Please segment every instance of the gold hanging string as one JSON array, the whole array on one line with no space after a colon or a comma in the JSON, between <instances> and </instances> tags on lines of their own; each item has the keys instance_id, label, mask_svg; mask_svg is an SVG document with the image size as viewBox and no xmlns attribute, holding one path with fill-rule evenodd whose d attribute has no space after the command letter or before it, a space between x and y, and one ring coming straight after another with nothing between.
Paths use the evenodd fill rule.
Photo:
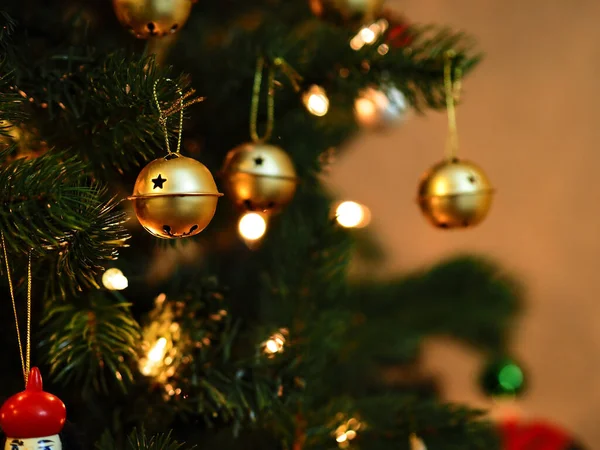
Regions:
<instances>
[{"instance_id":1,"label":"gold hanging string","mask_svg":"<svg viewBox=\"0 0 600 450\"><path fill-rule=\"evenodd\" d=\"M299 73L282 58L278 57L274 61L275 66L280 68L290 81L295 91L298 92L301 90L300 83L302 82L303 78Z\"/></svg>"},{"instance_id":2,"label":"gold hanging string","mask_svg":"<svg viewBox=\"0 0 600 450\"><path fill-rule=\"evenodd\" d=\"M457 66L455 70L454 83L452 77L452 71L453 59L455 56L455 52L451 50L445 53L444 81L448 120L448 125L449 129L447 149L447 158L451 159L455 158L458 150L458 137L456 113L456 108L455 103L459 101L462 84L461 82L462 70Z\"/></svg>"},{"instance_id":3,"label":"gold hanging string","mask_svg":"<svg viewBox=\"0 0 600 450\"><path fill-rule=\"evenodd\" d=\"M182 105L181 102L177 102L165 111L164 111L163 115L167 117L177 113L193 104L201 102L206 99L203 97L198 97L191 100L187 101ZM195 89L191 89L183 94L183 99L185 100L196 92Z\"/></svg>"},{"instance_id":4,"label":"gold hanging string","mask_svg":"<svg viewBox=\"0 0 600 450\"><path fill-rule=\"evenodd\" d=\"M25 373L28 379L28 376L30 371L31 353L31 309L32 287L32 251L30 250L28 254L28 272L27 278L28 282L27 291L27 308L26 331L26 346ZM26 387L27 385L27 380L26 381Z\"/></svg>"},{"instance_id":5,"label":"gold hanging string","mask_svg":"<svg viewBox=\"0 0 600 450\"><path fill-rule=\"evenodd\" d=\"M263 136L259 137L257 129L258 114L264 66L265 66L265 61L263 57L259 57L257 61L251 104L250 133L251 138L254 143L263 143L271 138L274 126L274 95L275 73L274 67L269 68L267 87L268 91L267 104L267 120L265 132Z\"/></svg>"},{"instance_id":6,"label":"gold hanging string","mask_svg":"<svg viewBox=\"0 0 600 450\"><path fill-rule=\"evenodd\" d=\"M153 94L156 106L159 113L159 121L162 125L165 136L166 147L168 154L172 154L170 147L167 123L168 117L180 111L180 114L178 132L178 139L176 153L180 152L182 136L184 112L185 108L195 103L201 102L205 99L201 97L184 102L185 100L195 93L195 89L191 89L184 94L176 82L167 78L163 80L174 84L180 97L179 101L164 111L162 111L158 97L157 90L157 85L162 80L156 80L153 89Z\"/></svg>"},{"instance_id":7,"label":"gold hanging string","mask_svg":"<svg viewBox=\"0 0 600 450\"><path fill-rule=\"evenodd\" d=\"M31 349L31 296L32 292L31 288L32 284L32 273L31 275L32 257L31 252L29 252L28 261L27 312L26 335L26 353L24 357L20 330L16 304L10 268L5 241L4 234L2 231L1 237L5 263L7 272L7 276L9 284L9 289L11 297L18 343L25 385L27 387L28 375L30 371Z\"/></svg>"}]
</instances>

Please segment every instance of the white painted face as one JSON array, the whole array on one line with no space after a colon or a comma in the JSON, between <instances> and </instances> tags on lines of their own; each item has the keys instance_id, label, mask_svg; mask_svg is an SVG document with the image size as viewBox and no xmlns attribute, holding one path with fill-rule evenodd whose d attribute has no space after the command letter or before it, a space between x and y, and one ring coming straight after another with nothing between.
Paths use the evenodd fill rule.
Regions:
<instances>
[{"instance_id":1,"label":"white painted face","mask_svg":"<svg viewBox=\"0 0 600 450\"><path fill-rule=\"evenodd\" d=\"M19 439L7 437L4 450L62 450L62 445L58 434L52 436L36 438Z\"/></svg>"}]
</instances>

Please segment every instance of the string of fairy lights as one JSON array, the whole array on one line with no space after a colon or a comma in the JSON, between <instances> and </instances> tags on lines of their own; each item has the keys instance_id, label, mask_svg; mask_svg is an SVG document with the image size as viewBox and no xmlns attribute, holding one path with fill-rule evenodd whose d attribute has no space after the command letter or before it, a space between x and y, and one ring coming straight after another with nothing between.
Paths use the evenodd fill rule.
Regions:
<instances>
[{"instance_id":1,"label":"string of fairy lights","mask_svg":"<svg viewBox=\"0 0 600 450\"><path fill-rule=\"evenodd\" d=\"M181 338L181 329L170 309L165 307L166 295L161 293L155 300L155 310L162 311L144 331L143 356L139 361L139 370L143 375L154 378L164 386L165 397L181 396L186 397L182 390L170 380L176 372L179 364L189 362L190 357L179 355L178 342ZM354 112L357 123L365 128L373 128L396 121L404 117L409 105L402 92L393 86L382 85L362 89L354 102ZM339 226L350 229L367 227L371 221L371 211L366 205L349 200L339 202L332 207L332 215ZM239 219L237 228L239 235L250 247L261 240L268 231L269 214L253 211L242 214ZM381 19L373 23L362 27L349 42L351 48L357 52L367 45L378 44L377 51L382 56L388 53L389 47L387 43L381 43L380 39L389 28L388 20ZM349 417L339 412L332 427L332 436L340 449L347 449L357 437L359 432L366 428L366 424L355 417ZM314 84L302 91L301 99L304 106L309 113L317 117L325 117L330 109L330 100L324 87ZM258 352L271 359L284 352L289 343L289 329L283 328L273 332L258 345ZM106 289L118 291L126 289L129 283L127 278L120 269L113 267L105 271L102 277L102 282ZM411 435L411 450L426 450L422 441L415 435ZM227 310L221 310L210 318L218 321L227 315ZM210 339L206 338L198 345L210 345Z\"/></svg>"},{"instance_id":2,"label":"string of fairy lights","mask_svg":"<svg viewBox=\"0 0 600 450\"><path fill-rule=\"evenodd\" d=\"M211 345L211 336L205 336L195 343L183 342L184 333L173 308L164 293L155 298L155 312L150 324L143 329L143 354L138 363L138 370L145 376L155 379L164 389L165 398L186 395L173 379L181 365L190 363L192 358L188 352L189 346L202 347ZM405 119L409 104L403 93L392 84L383 81L380 85L363 88L354 100L354 113L357 123L364 128L372 128ZM333 206L332 215L340 227L357 229L367 227L371 221L371 211L366 205L346 199ZM380 19L359 29L349 42L352 50L359 51L366 46L377 45L377 53L383 57L390 51L389 44L380 40L391 26L386 19ZM367 428L367 424L355 417L348 417L340 413L336 417L331 432L340 450L349 448L360 432ZM239 218L238 233L247 243L259 242L268 231L268 214L257 212L247 212ZM302 103L308 112L317 117L324 117L329 113L331 105L326 89L321 85L313 84L299 91ZM257 351L266 358L272 359L285 352L290 345L290 334L288 329L282 328L265 334L265 338L257 346ZM120 291L128 288L129 280L119 268L109 267L102 276L102 283L107 290ZM0 126L5 127L16 142L24 138L17 128L6 122L0 122ZM424 442L413 433L410 438L411 450L426 450ZM228 315L227 310L221 309L209 316L210 321L220 322ZM37 100L20 90L20 95L32 103ZM348 69L340 69L340 77L348 76ZM39 103L40 108L48 108L48 103ZM65 104L59 103L61 109L66 109ZM514 373L508 373L514 378Z\"/></svg>"},{"instance_id":3,"label":"string of fairy lights","mask_svg":"<svg viewBox=\"0 0 600 450\"><path fill-rule=\"evenodd\" d=\"M371 218L371 213L369 208L365 205L352 201L342 201L334 209L334 215L335 219L339 225L345 228L363 228L369 225ZM238 224L238 231L241 238L247 242L252 243L260 240L265 236L268 226L268 215L257 212L247 212L240 217Z\"/></svg>"},{"instance_id":4,"label":"string of fairy lights","mask_svg":"<svg viewBox=\"0 0 600 450\"><path fill-rule=\"evenodd\" d=\"M180 347L183 338L181 328L175 317L174 311L168 302L165 294L161 293L156 297L153 321L143 329L143 341L142 348L144 352L138 363L138 369L145 376L150 377L163 387L165 400L174 397L188 398L187 394L179 387L173 378L181 364L188 364L192 357L183 355L184 351ZM353 441L357 438L359 433L367 428L367 424L356 417L350 417L338 412L331 427L331 435L341 450L349 449ZM259 353L270 359L276 358L280 354L284 352L289 343L289 330L284 327L273 332L263 341L258 346ZM103 282L106 288L112 290L119 290L127 288L128 280L118 268L112 268L104 272L110 275L103 277ZM337 209L352 211L345 220L364 221L364 211L361 206L353 202L342 202ZM410 434L410 450L427 450L424 442L415 434ZM226 310L222 309L209 316L210 320L219 321L228 315ZM205 338L200 342L194 343L196 347L209 346L211 342L210 338Z\"/></svg>"},{"instance_id":5,"label":"string of fairy lights","mask_svg":"<svg viewBox=\"0 0 600 450\"><path fill-rule=\"evenodd\" d=\"M394 121L404 116L409 106L408 102L402 92L391 84L377 87L368 87L360 91L354 106L355 118L360 125L366 128L372 128ZM363 228L370 224L371 218L371 212L367 206L353 201L342 201L335 208L335 219L340 226L347 228ZM264 237L268 229L269 215L257 212L247 212L241 215L238 224L238 231L240 236L251 248ZM386 19L380 19L373 23L362 27L350 41L350 47L357 52L365 46L376 44L388 29L390 25ZM330 101L326 91L322 86L314 84L303 92L302 101L307 111L318 117L323 117L328 113L330 106ZM383 56L390 50L387 43L380 43L377 49L378 53Z\"/></svg>"},{"instance_id":6,"label":"string of fairy lights","mask_svg":"<svg viewBox=\"0 0 600 450\"><path fill-rule=\"evenodd\" d=\"M382 121L386 121L390 117L401 115L408 105L401 91L392 86L386 89L382 86L363 89L355 100L355 116L358 123L366 128L377 126ZM250 248L258 244L268 231L269 215L261 212L247 211L240 216L238 224L238 231L241 238L247 243ZM370 210L364 205L350 201L346 201L339 204L335 213L335 217L339 225L346 228L362 228L368 225L370 221ZM316 117L324 117L330 110L330 100L325 89L321 86L314 84L303 91L301 95L302 101L307 111ZM371 24L362 27L350 41L350 47L357 51L365 46L376 44L389 28L387 20L381 19ZM117 268L108 268L101 279L106 289L115 290L127 289L128 281L124 274ZM383 55L387 52L388 46L384 42L378 45L378 52ZM29 98L25 92L19 91L22 96L33 102L34 98ZM6 124L11 129L16 129L10 124Z\"/></svg>"},{"instance_id":7,"label":"string of fairy lights","mask_svg":"<svg viewBox=\"0 0 600 450\"><path fill-rule=\"evenodd\" d=\"M357 122L365 128L374 128L386 123L393 122L404 117L409 105L403 93L392 84L373 87L369 87L360 91L358 96L355 100L354 111ZM389 22L385 19L381 19L369 25L362 27L350 41L350 47L357 52L366 46L378 43L377 51L382 57L389 52L389 45L385 43L379 43L381 38L389 28ZM326 91L322 86L312 85L302 93L302 100L305 107L310 113L318 117L324 117L329 111L330 102ZM345 76L343 68L340 75Z\"/></svg>"}]
</instances>

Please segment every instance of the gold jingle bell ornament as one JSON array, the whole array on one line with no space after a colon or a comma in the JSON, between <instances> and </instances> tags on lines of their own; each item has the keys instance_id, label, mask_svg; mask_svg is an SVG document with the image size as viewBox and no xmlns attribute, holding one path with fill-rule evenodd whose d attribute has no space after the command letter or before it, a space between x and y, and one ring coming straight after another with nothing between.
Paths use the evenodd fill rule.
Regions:
<instances>
[{"instance_id":1,"label":"gold jingle bell ornament","mask_svg":"<svg viewBox=\"0 0 600 450\"><path fill-rule=\"evenodd\" d=\"M460 91L460 71L456 68L456 80L453 84L451 71L453 52L447 52L444 76L449 125L448 155L445 160L435 165L422 176L418 189L418 203L423 214L430 223L439 228L449 229L456 228L463 228L476 225L483 221L489 212L492 203L494 190L484 171L475 164L457 159L458 139L455 106L454 102Z\"/></svg>"},{"instance_id":2,"label":"gold jingle bell ornament","mask_svg":"<svg viewBox=\"0 0 600 450\"><path fill-rule=\"evenodd\" d=\"M205 229L215 215L219 193L212 175L208 169L201 163L191 158L182 156L177 153L171 153L165 157L150 162L140 173L135 183L133 194L130 198L133 202L135 213L142 226L153 235L162 238L176 238L193 236Z\"/></svg>"},{"instance_id":3,"label":"gold jingle bell ornament","mask_svg":"<svg viewBox=\"0 0 600 450\"><path fill-rule=\"evenodd\" d=\"M461 228L479 224L487 215L491 207L493 196L493 191L490 181L483 171L476 164L456 159L445 160L437 164L424 174L420 182L418 192L418 202L425 217L435 226L441 228Z\"/></svg>"},{"instance_id":4,"label":"gold jingle bell ornament","mask_svg":"<svg viewBox=\"0 0 600 450\"><path fill-rule=\"evenodd\" d=\"M140 173L135 183L133 195L127 198L133 201L135 213L141 225L150 233L159 238L180 238L193 236L205 229L215 214L218 198L224 194L219 193L212 174L202 163L179 154L184 106L182 92L178 89L181 98L180 131L176 153L170 151L165 118L162 114L156 93L157 80L155 84L155 99L164 128L168 156L151 161Z\"/></svg>"},{"instance_id":5,"label":"gold jingle bell ornament","mask_svg":"<svg viewBox=\"0 0 600 450\"><path fill-rule=\"evenodd\" d=\"M262 143L247 143L239 146L230 151L226 157L222 173L224 178L227 195L233 199L236 204L246 210L253 211L272 212L280 209L292 200L297 186L298 181L292 160L284 150L276 146Z\"/></svg>"},{"instance_id":6,"label":"gold jingle bell ornament","mask_svg":"<svg viewBox=\"0 0 600 450\"><path fill-rule=\"evenodd\" d=\"M266 130L263 137L258 137L257 122L262 76L265 63L264 58L260 57L257 62L251 106L250 131L252 142L241 145L231 150L226 156L222 171L226 192L233 200L237 206L249 211L259 211L267 213L276 212L291 201L295 193L298 181L293 163L289 155L280 147L265 143L272 136L274 120L274 88L275 74L273 65L269 68L267 105L268 105Z\"/></svg>"},{"instance_id":7,"label":"gold jingle bell ornament","mask_svg":"<svg viewBox=\"0 0 600 450\"><path fill-rule=\"evenodd\" d=\"M113 0L114 9L119 22L138 38L146 38L166 36L174 33L181 29L188 19L190 15L192 7L192 0Z\"/></svg>"},{"instance_id":8,"label":"gold jingle bell ornament","mask_svg":"<svg viewBox=\"0 0 600 450\"><path fill-rule=\"evenodd\" d=\"M316 16L330 20L360 21L361 22L372 21L378 18L382 11L384 0L309 0L310 9Z\"/></svg>"}]
</instances>

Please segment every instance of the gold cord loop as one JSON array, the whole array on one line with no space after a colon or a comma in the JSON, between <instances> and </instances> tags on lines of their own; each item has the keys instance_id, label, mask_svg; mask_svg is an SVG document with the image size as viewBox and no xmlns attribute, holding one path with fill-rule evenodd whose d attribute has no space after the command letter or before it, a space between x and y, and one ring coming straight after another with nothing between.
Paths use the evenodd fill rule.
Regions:
<instances>
[{"instance_id":1,"label":"gold cord loop","mask_svg":"<svg viewBox=\"0 0 600 450\"><path fill-rule=\"evenodd\" d=\"M260 102L260 96L264 69L266 64L264 56L257 59L252 96L250 126L250 134L251 138L254 143L263 143L269 140L272 136L274 125L274 107L275 85L275 70L279 69L289 80L296 92L301 90L300 82L303 80L302 76L294 69L282 58L275 58L269 66L267 86L268 93L267 102L267 121L264 135L260 137L257 130L258 115Z\"/></svg>"},{"instance_id":2,"label":"gold cord loop","mask_svg":"<svg viewBox=\"0 0 600 450\"><path fill-rule=\"evenodd\" d=\"M5 241L4 234L2 231L1 237L5 263L7 272L7 276L9 284L9 289L11 297L18 343L25 385L27 386L28 375L30 371L31 349L31 306L32 284L32 275L31 271L32 261L32 255L29 251L28 261L27 312L26 337L26 352L24 356L18 317L15 297L10 268Z\"/></svg>"},{"instance_id":3,"label":"gold cord loop","mask_svg":"<svg viewBox=\"0 0 600 450\"><path fill-rule=\"evenodd\" d=\"M163 113L161 109L157 93L157 86L160 80L156 80L154 84L153 94L157 109L160 115L159 120L163 128L165 136L166 149L168 154L172 154L170 147L167 123L168 114ZM180 98L180 104L179 108L180 112L178 136L177 147L175 153L180 153L184 113L185 104L184 103L184 95L181 89L176 82L168 78L167 77L164 81L173 83L176 87ZM170 112L172 108L167 111Z\"/></svg>"},{"instance_id":4,"label":"gold cord loop","mask_svg":"<svg viewBox=\"0 0 600 450\"><path fill-rule=\"evenodd\" d=\"M452 75L453 58L455 57L455 52L451 50L445 53L444 81L449 131L447 149L447 158L452 159L456 157L459 145L458 138L456 111L455 103L459 101L462 84L461 82L462 70L457 66L454 72L454 83Z\"/></svg>"},{"instance_id":5,"label":"gold cord loop","mask_svg":"<svg viewBox=\"0 0 600 450\"><path fill-rule=\"evenodd\" d=\"M272 136L274 125L274 93L275 74L274 67L269 68L267 87L268 91L267 104L267 121L264 135L260 137L257 130L258 113L260 100L260 95L265 61L263 57L259 57L257 61L253 90L251 106L250 133L251 138L254 143L262 143L269 140Z\"/></svg>"}]
</instances>

